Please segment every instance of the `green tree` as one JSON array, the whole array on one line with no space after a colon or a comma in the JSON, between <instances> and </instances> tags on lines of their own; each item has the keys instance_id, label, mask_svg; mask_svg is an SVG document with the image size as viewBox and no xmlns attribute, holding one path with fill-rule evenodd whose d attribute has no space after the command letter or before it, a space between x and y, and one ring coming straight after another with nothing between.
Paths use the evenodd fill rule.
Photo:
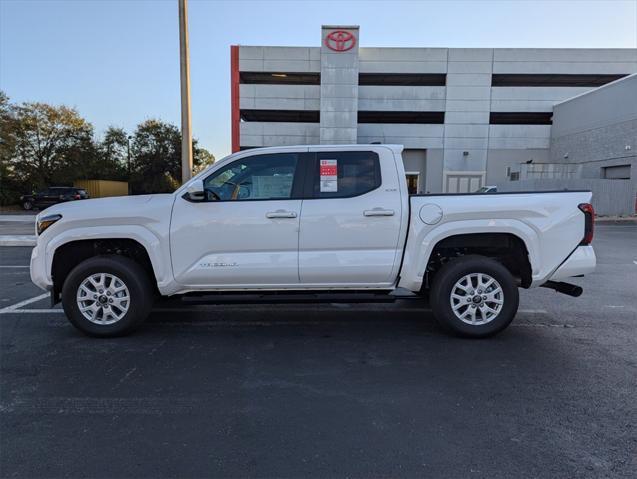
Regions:
<instances>
[{"instance_id":1,"label":"green tree","mask_svg":"<svg viewBox=\"0 0 637 479\"><path fill-rule=\"evenodd\" d=\"M179 186L181 178L181 136L178 128L171 124L153 119L142 122L130 138L122 128L108 127L101 141L95 141L92 125L82 118L76 110L65 106L53 106L43 103L24 103L20 105L11 104L7 95L0 91L0 200L3 204L7 202L16 202L20 194L47 186L72 184L75 179L98 179L129 180L135 193L171 192ZM193 140L194 171L198 172L213 162L215 157ZM129 173L129 140L131 140L131 168Z\"/></svg>"},{"instance_id":2,"label":"green tree","mask_svg":"<svg viewBox=\"0 0 637 479\"><path fill-rule=\"evenodd\" d=\"M131 180L133 192L138 193L152 193L171 192L178 186L180 174L180 134L178 129L173 125L154 119L149 119L138 125L134 134L131 148L133 157Z\"/></svg>"},{"instance_id":3,"label":"green tree","mask_svg":"<svg viewBox=\"0 0 637 479\"><path fill-rule=\"evenodd\" d=\"M181 135L179 129L174 125L154 119L150 119L139 124L133 136L132 149L132 169L131 180L134 193L154 193L171 192L178 188L181 182ZM211 164L214 160L214 156L206 150L198 146L196 140L193 143L193 162L195 171L205 165Z\"/></svg>"},{"instance_id":4,"label":"green tree","mask_svg":"<svg viewBox=\"0 0 637 479\"><path fill-rule=\"evenodd\" d=\"M198 142L195 138L193 141L193 173L198 173L214 163L215 159L214 155L204 148L198 146Z\"/></svg>"},{"instance_id":5,"label":"green tree","mask_svg":"<svg viewBox=\"0 0 637 479\"><path fill-rule=\"evenodd\" d=\"M99 172L100 179L123 180L128 180L129 173L128 168L128 148L129 138L125 130L121 128L110 126L105 132L102 140L98 145L98 156L94 171Z\"/></svg>"},{"instance_id":6,"label":"green tree","mask_svg":"<svg viewBox=\"0 0 637 479\"><path fill-rule=\"evenodd\" d=\"M9 101L9 97L0 89L0 159L3 163L8 161L13 155L15 148L14 134L13 133L14 123L12 115L12 107Z\"/></svg>"},{"instance_id":7,"label":"green tree","mask_svg":"<svg viewBox=\"0 0 637 479\"><path fill-rule=\"evenodd\" d=\"M14 124L12 113L12 107L6 94L0 90L0 204L4 205L15 202L19 196L21 187L20 183L16 179L10 161L14 154L15 150L15 144L13 132Z\"/></svg>"},{"instance_id":8,"label":"green tree","mask_svg":"<svg viewBox=\"0 0 637 479\"><path fill-rule=\"evenodd\" d=\"M82 118L76 110L65 106L53 106L43 103L24 103L11 107L8 141L14 146L10 156L7 160L7 166L19 181L36 189L51 184L70 184L76 178L87 173L90 168L90 160L94 158L96 153L93 138L93 126Z\"/></svg>"}]
</instances>

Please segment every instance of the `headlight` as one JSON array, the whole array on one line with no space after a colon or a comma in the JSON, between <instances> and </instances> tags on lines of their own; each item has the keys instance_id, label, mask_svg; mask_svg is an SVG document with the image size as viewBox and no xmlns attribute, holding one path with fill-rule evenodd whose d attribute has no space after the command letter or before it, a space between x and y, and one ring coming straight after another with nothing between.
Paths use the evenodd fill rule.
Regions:
<instances>
[{"instance_id":1,"label":"headlight","mask_svg":"<svg viewBox=\"0 0 637 479\"><path fill-rule=\"evenodd\" d=\"M50 215L38 219L37 224L37 234L40 235L48 228L53 224L62 218L62 215L58 214Z\"/></svg>"}]
</instances>

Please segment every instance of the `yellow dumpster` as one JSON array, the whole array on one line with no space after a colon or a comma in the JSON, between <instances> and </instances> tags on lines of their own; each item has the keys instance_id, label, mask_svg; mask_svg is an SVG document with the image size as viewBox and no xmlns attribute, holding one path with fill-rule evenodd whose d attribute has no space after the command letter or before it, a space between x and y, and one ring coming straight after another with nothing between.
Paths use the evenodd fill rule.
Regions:
<instances>
[{"instance_id":1,"label":"yellow dumpster","mask_svg":"<svg viewBox=\"0 0 637 479\"><path fill-rule=\"evenodd\" d=\"M82 188L87 191L91 198L109 197L116 196L123 196L128 195L128 183L123 181L99 180L77 180L73 183L75 187Z\"/></svg>"}]
</instances>

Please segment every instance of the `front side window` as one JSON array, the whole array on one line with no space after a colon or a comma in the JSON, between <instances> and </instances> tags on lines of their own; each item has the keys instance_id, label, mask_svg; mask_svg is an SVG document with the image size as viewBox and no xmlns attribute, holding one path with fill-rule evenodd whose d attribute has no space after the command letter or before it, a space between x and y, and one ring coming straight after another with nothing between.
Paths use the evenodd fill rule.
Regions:
<instances>
[{"instance_id":1,"label":"front side window","mask_svg":"<svg viewBox=\"0 0 637 479\"><path fill-rule=\"evenodd\" d=\"M299 156L295 153L282 153L277 154L259 155L237 160L214 172L204 180L204 188L207 201L231 201L288 199L292 197L292 188Z\"/></svg>"},{"instance_id":2,"label":"front side window","mask_svg":"<svg viewBox=\"0 0 637 479\"><path fill-rule=\"evenodd\" d=\"M362 195L377 188L381 185L381 177L379 159L375 152L367 151L353 151L349 152L318 152L315 169L313 190L315 198L344 198Z\"/></svg>"}]
</instances>

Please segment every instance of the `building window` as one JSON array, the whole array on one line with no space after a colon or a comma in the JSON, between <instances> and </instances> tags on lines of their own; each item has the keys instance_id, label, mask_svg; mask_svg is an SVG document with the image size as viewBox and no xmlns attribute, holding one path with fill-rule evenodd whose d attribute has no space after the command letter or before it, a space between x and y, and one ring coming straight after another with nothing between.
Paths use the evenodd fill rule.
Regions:
<instances>
[{"instance_id":1,"label":"building window","mask_svg":"<svg viewBox=\"0 0 637 479\"><path fill-rule=\"evenodd\" d=\"M239 72L240 83L245 84L270 84L293 85L320 85L320 73L311 73L275 72Z\"/></svg>"},{"instance_id":2,"label":"building window","mask_svg":"<svg viewBox=\"0 0 637 479\"><path fill-rule=\"evenodd\" d=\"M624 74L492 74L492 86L497 87L597 87L619 79L625 76Z\"/></svg>"},{"instance_id":3,"label":"building window","mask_svg":"<svg viewBox=\"0 0 637 479\"><path fill-rule=\"evenodd\" d=\"M631 164L621 165L614 166L602 167L602 178L609 179L620 179L629 180L631 177Z\"/></svg>"},{"instance_id":4,"label":"building window","mask_svg":"<svg viewBox=\"0 0 637 479\"><path fill-rule=\"evenodd\" d=\"M358 111L358 123L388 123L411 124L444 124L444 112L409 111Z\"/></svg>"},{"instance_id":5,"label":"building window","mask_svg":"<svg viewBox=\"0 0 637 479\"><path fill-rule=\"evenodd\" d=\"M490 124L511 125L552 125L552 112L490 112Z\"/></svg>"},{"instance_id":6,"label":"building window","mask_svg":"<svg viewBox=\"0 0 637 479\"><path fill-rule=\"evenodd\" d=\"M446 86L446 74L430 74L408 73L361 73L359 76L359 85L392 86Z\"/></svg>"},{"instance_id":7,"label":"building window","mask_svg":"<svg viewBox=\"0 0 637 479\"><path fill-rule=\"evenodd\" d=\"M240 117L242 121L249 122L293 122L316 123L320 122L320 112L312 110L256 110L242 109L240 112Z\"/></svg>"}]
</instances>

